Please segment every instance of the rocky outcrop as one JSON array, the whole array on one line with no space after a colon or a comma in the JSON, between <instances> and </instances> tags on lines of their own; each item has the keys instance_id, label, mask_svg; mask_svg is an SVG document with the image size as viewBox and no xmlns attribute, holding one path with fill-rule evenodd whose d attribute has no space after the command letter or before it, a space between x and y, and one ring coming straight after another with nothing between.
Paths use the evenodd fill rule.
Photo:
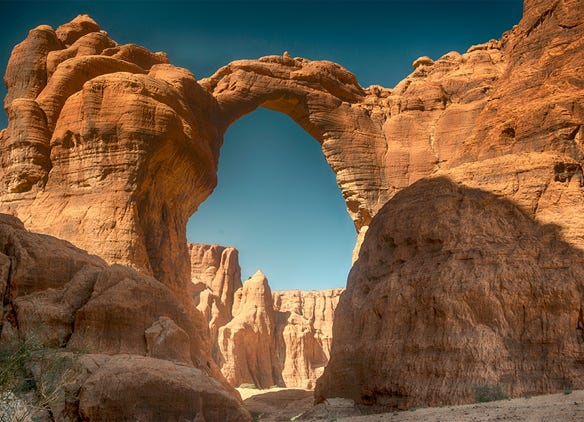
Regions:
<instances>
[{"instance_id":1,"label":"rocky outcrop","mask_svg":"<svg viewBox=\"0 0 584 422\"><path fill-rule=\"evenodd\" d=\"M105 258L109 262L129 265L160 280L177 291L183 292L189 281L188 254L185 233L187 220L216 185L216 168L221 136L214 124L217 102L198 85L191 72L169 65L164 53L152 53L140 46L115 44L89 16L80 16L56 30L43 26L31 30L27 38L14 49L6 73L7 94L4 105L9 117L9 127L2 133L3 144L1 155L2 210L21 217L27 228L68 240L80 247Z\"/></svg>"},{"instance_id":2,"label":"rocky outcrop","mask_svg":"<svg viewBox=\"0 0 584 422\"><path fill-rule=\"evenodd\" d=\"M274 291L273 296L275 315L275 326L276 348L283 385L291 387L314 389L317 378L321 376L323 371L329 360L332 340L332 332L334 313L342 293L344 289L338 288L319 291L303 291L299 290L283 291Z\"/></svg>"},{"instance_id":3,"label":"rocky outcrop","mask_svg":"<svg viewBox=\"0 0 584 422\"><path fill-rule=\"evenodd\" d=\"M287 113L320 142L362 239L371 218L395 193L417 180L464 164L525 152L553 152L574 160L581 160L582 113L580 105L581 43L579 13L572 13L576 0L554 2L528 0L523 21L500 39L471 47L465 54L451 52L436 60L416 59L414 72L392 89L375 86L363 89L352 74L335 63L294 58L286 54L232 62L209 78L197 82L191 73L168 64L165 56L133 45L118 46L104 35L89 17L80 17L55 31L45 26L34 29L23 43L15 48L6 75L8 90L5 105L11 121L3 135L3 210L21 216L27 227L64 238L114 262L129 264L155 276L168 284L188 284L187 253L184 236L186 221L216 185L216 162L224 131L236 119L260 106ZM176 180L190 181L177 186Z\"/></svg>"},{"instance_id":4,"label":"rocky outcrop","mask_svg":"<svg viewBox=\"0 0 584 422\"><path fill-rule=\"evenodd\" d=\"M238 398L237 394L225 381L210 356L205 324L199 313L185 307L176 297L172 290L151 277L118 265L109 266L104 260L78 249L69 243L49 236L27 232L20 221L12 216L0 214L0 250L2 313L0 324L0 345L13 340L33 340L56 353L80 352L80 369L65 403L54 403L53 415L65 412L58 420L85 420L138 419L175 420L181 417L189 419L209 415L232 421L251 420Z\"/></svg>"},{"instance_id":5,"label":"rocky outcrop","mask_svg":"<svg viewBox=\"0 0 584 422\"><path fill-rule=\"evenodd\" d=\"M126 355L109 356L103 355L87 355L82 358L81 363L87 372L79 394L79 415L82 420L100 421L123 420L168 421L189 420L241 422L251 420L250 416L235 397L227 392L215 379L205 376L200 369L180 365L167 361L140 356Z\"/></svg>"},{"instance_id":6,"label":"rocky outcrop","mask_svg":"<svg viewBox=\"0 0 584 422\"><path fill-rule=\"evenodd\" d=\"M475 401L475 388L485 385L498 385L510 396L528 396L538 393L583 387L584 340L582 333L583 252L562 240L557 226L540 224L513 202L485 191L461 186L446 177L419 181L394 196L374 219L349 279L347 290L338 307L334 328L331 360L317 386L317 398L338 396L351 398L360 403L402 408ZM403 216L408 216L408 224L403 224Z\"/></svg>"},{"instance_id":7,"label":"rocky outcrop","mask_svg":"<svg viewBox=\"0 0 584 422\"><path fill-rule=\"evenodd\" d=\"M317 399L342 396L364 403L403 408L413 406L473 401L473 387L495 383L514 396L583 387L581 323L582 288L580 271L584 238L581 128L584 121L581 76L583 52L584 14L575 1L526 1L523 20L499 40L471 47L465 55L449 54L434 62L420 61L412 74L385 97L389 105L396 94L403 95L416 92L421 101L405 105L405 110L384 123L385 132L402 118L402 131L393 132L394 143L405 147L404 170L391 173L406 175L404 187L414 181L412 157L429 157L429 153L415 154L418 145L427 145L436 155L433 173L391 198L373 220L348 282L347 291L337 310L330 363L317 387ZM430 127L422 124L434 107L445 109ZM443 106L430 100L446 89ZM350 385L339 385L338 379L354 379Z\"/></svg>"},{"instance_id":8,"label":"rocky outcrop","mask_svg":"<svg viewBox=\"0 0 584 422\"><path fill-rule=\"evenodd\" d=\"M219 362L217 342L219 328L227 324L233 317L232 311L233 309L235 292L242 287L241 274L238 258L238 252L236 248L216 245L194 244L189 244L192 290L191 295L198 310L202 312L208 323L214 359Z\"/></svg>"},{"instance_id":9,"label":"rocky outcrop","mask_svg":"<svg viewBox=\"0 0 584 422\"><path fill-rule=\"evenodd\" d=\"M253 384L259 388L267 388L280 383L274 360L275 352L274 334L275 326L271 291L266 276L259 270L235 292L233 312L233 319L227 324L219 329L218 337L219 357L218 363L224 375L231 385L238 386L242 384Z\"/></svg>"},{"instance_id":10,"label":"rocky outcrop","mask_svg":"<svg viewBox=\"0 0 584 422\"><path fill-rule=\"evenodd\" d=\"M192 296L198 308L205 316L208 322L214 357L228 381L236 387L242 384L252 384L264 389L275 385L313 389L329 358L334 311L343 289L332 289L321 291L271 291L267 278L260 271L242 285L237 249L216 245L190 244L193 291Z\"/></svg>"}]
</instances>

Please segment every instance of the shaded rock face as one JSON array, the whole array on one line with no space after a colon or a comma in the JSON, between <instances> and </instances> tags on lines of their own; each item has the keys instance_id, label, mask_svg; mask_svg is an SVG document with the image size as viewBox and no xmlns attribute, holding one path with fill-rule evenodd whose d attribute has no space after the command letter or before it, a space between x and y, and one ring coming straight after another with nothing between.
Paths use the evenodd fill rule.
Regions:
<instances>
[{"instance_id":1,"label":"shaded rock face","mask_svg":"<svg viewBox=\"0 0 584 422\"><path fill-rule=\"evenodd\" d=\"M476 66L487 79L463 78L471 83L445 100L445 110L431 132L417 132L418 122L402 126L413 131L404 148L413 158L414 144L428 142L436 152L435 179L420 180L389 199L372 221L336 315L330 363L317 386L317 400L339 396L365 403L398 408L473 401L473 386L497 383L512 396L559 391L566 388L583 388L581 326L583 221L582 128L584 107L582 86L584 11L577 1L526 1L523 20L500 40L473 47L463 56L449 54L433 63L421 61L414 72L387 96L389 102L396 93L406 93L420 84L422 103L407 106L403 117L426 116L429 82L436 81L443 88ZM386 120L385 128L391 127L398 117ZM349 384L340 384L339 379L356 380Z\"/></svg>"},{"instance_id":2,"label":"shaded rock face","mask_svg":"<svg viewBox=\"0 0 584 422\"><path fill-rule=\"evenodd\" d=\"M482 190L460 186L446 178L419 181L402 191L386 204L374 219L364 241L360 256L351 272L346 292L339 303L334 326L331 360L317 386L316 399L339 396L351 398L360 403L402 408L474 401L475 387L487 384L498 385L511 396L529 396L537 393L584 387L584 339L582 335L582 314L584 253L562 240L557 226L540 224L513 202Z\"/></svg>"},{"instance_id":3,"label":"shaded rock face","mask_svg":"<svg viewBox=\"0 0 584 422\"><path fill-rule=\"evenodd\" d=\"M103 259L85 252L62 240L26 231L20 221L12 216L0 214L0 293L3 299L0 327L0 343L14 339L33 339L60 353L81 350L80 370L74 384L70 386L72 400L68 398L66 403L57 403L52 411L58 420L168 420L189 419L204 416L214 420L251 420L235 392L225 381L210 356L206 327L199 314L184 306L171 289L153 278L119 265L109 266Z\"/></svg>"},{"instance_id":4,"label":"shaded rock face","mask_svg":"<svg viewBox=\"0 0 584 422\"><path fill-rule=\"evenodd\" d=\"M275 385L313 389L329 358L334 311L343 289L333 289L321 291L271 291L267 278L260 271L242 286L236 248L214 245L190 244L193 291L193 297L197 307L207 317L212 346L212 354L228 381L236 387L242 384L253 384L264 389Z\"/></svg>"}]
</instances>

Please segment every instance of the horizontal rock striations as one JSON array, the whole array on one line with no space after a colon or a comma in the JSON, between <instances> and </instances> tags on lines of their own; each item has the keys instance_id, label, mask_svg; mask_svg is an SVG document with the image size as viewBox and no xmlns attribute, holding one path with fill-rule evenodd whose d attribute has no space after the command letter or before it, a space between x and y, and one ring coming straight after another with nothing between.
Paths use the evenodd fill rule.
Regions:
<instances>
[{"instance_id":1,"label":"horizontal rock striations","mask_svg":"<svg viewBox=\"0 0 584 422\"><path fill-rule=\"evenodd\" d=\"M2 210L20 216L27 228L63 238L112 262L129 265L162 281L182 293L189 280L188 255L185 235L186 221L215 186L218 151L222 135L214 126L215 100L200 87L190 72L170 65L164 53L153 53L136 45L117 45L89 16L80 16L56 30L43 26L31 30L27 38L12 51L5 78L8 90L4 105L9 117L9 127L2 133L3 147L1 153Z\"/></svg>"},{"instance_id":2,"label":"horizontal rock striations","mask_svg":"<svg viewBox=\"0 0 584 422\"><path fill-rule=\"evenodd\" d=\"M561 239L558 226L538 223L513 202L483 190L465 187L445 177L418 181L399 193L383 207L370 226L357 261L351 272L347 289L338 306L334 325L331 360L317 384L316 397L348 397L359 403L398 409L475 401L476 389L486 386L497 386L509 396L530 396L537 393L583 388L584 339L582 335L582 301L584 252Z\"/></svg>"},{"instance_id":3,"label":"horizontal rock striations","mask_svg":"<svg viewBox=\"0 0 584 422\"><path fill-rule=\"evenodd\" d=\"M452 51L435 60L423 57L414 62L414 71L392 89L375 86L361 88L355 76L338 64L291 57L287 54L231 63L199 82L190 72L170 65L166 56L134 45L117 45L86 15L56 29L38 26L13 51L6 71L8 127L0 132L0 211L18 216L28 229L63 238L111 262L138 268L147 281L138 281L119 267L109 267L107 279L96 285L108 292L120 287L119 297L151 298L139 289L155 289L165 307L177 298L194 325L201 357L212 349L205 338L208 323L190 300L198 294L191 280L185 222L215 187L218 155L225 129L235 120L261 106L288 114L319 141L359 232L355 267L337 311L330 365L318 383L318 399L341 395L365 403L399 407L471 400L469 386L498 382L512 395L550 392L565 387L581 387L579 249L584 247L583 171L584 12L579 0L526 0L522 21L499 39L470 47L463 55ZM228 333L215 325L220 341L215 350L232 353L255 338L271 354L269 366L281 368L286 359L276 353L280 343L261 343L265 332L285 339L303 330L304 320L288 309L269 315L276 301L261 282L237 292ZM139 350L185 362L188 355L183 343L193 327L181 323L181 311L161 316L149 306L128 313L138 320L150 315ZM94 306L78 313L90 338L112 353L137 352L134 340L98 338L109 322ZM218 318L228 306L218 291L230 290L219 280L199 290L214 300L197 299L200 310ZM43 306L43 312L55 312L52 342L67 337L69 328L60 320L63 311ZM231 382L273 383L286 371L264 374ZM257 314L241 306L247 299L263 304ZM29 294L37 290L26 276L20 289ZM351 381L345 388L337 385L339 379ZM281 331L277 324L285 318L289 322ZM168 346L160 341L168 331Z\"/></svg>"},{"instance_id":4,"label":"horizontal rock striations","mask_svg":"<svg viewBox=\"0 0 584 422\"><path fill-rule=\"evenodd\" d=\"M395 145L404 145L404 171L391 171L395 176L406 175L401 191L393 196L371 222L336 314L330 362L316 388L317 401L340 395L365 404L401 408L473 401L475 389L494 384L513 397L584 387L582 324L582 266L583 228L582 125L584 121L581 71L584 63L584 13L577 1L527 1L522 21L499 40L472 47L463 55L450 53L432 63L426 60L418 61L414 72L386 96L389 105L396 94L401 95L401 112L385 121L386 133L403 119L402 131L391 132ZM430 158L428 151L418 155L418 146L426 145L435 155L434 169L422 179L411 177L414 156ZM423 125L433 108L444 109L430 126ZM403 103L408 93L416 92L421 101ZM352 379L352 383L339 383L338 379Z\"/></svg>"}]
</instances>

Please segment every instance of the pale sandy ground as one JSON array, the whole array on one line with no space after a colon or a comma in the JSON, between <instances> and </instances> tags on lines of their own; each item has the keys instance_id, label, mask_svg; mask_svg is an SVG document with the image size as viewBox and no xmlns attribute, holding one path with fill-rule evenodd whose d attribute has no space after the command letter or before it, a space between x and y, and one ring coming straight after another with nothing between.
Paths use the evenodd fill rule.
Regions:
<instances>
[{"instance_id":1,"label":"pale sandy ground","mask_svg":"<svg viewBox=\"0 0 584 422\"><path fill-rule=\"evenodd\" d=\"M407 421L455 422L460 421L508 421L579 422L584 421L584 390L576 391L569 394L556 394L498 401L487 403L419 409L415 410L365 416L358 416L346 417L326 411L321 404L319 409L312 406L312 392L308 390L275 388L268 390L239 389L246 405L257 421L279 421L300 420L356 422ZM315 416L308 419L293 419L306 412Z\"/></svg>"}]
</instances>

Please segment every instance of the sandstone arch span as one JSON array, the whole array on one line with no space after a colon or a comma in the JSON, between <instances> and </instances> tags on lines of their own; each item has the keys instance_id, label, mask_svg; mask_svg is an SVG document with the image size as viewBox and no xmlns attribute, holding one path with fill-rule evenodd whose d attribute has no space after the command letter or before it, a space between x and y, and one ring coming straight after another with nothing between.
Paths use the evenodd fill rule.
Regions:
<instances>
[{"instance_id":1,"label":"sandstone arch span","mask_svg":"<svg viewBox=\"0 0 584 422\"><path fill-rule=\"evenodd\" d=\"M55 30L47 26L36 27L13 51L5 76L8 92L4 104L9 117L9 127L1 132L1 211L18 215L29 229L58 236L114 262L131 265L181 290L189 277L185 222L215 187L218 156L225 130L233 121L260 106L284 112L320 142L325 158L332 168L356 228L363 234L373 216L395 193L419 179L443 173L462 183L495 191L520 203L528 212L562 225L565 206L553 205L554 212L543 212L539 204L546 200L544 184L526 183L526 174L552 173L558 163L577 172L582 158L583 115L579 87L583 51L576 18L571 16L569 0L554 6L554 20L539 19L547 14L543 3L527 2L523 22L497 40L470 47L464 55L452 51L435 61L425 57L415 61L413 73L392 89L376 86L361 88L353 74L335 63L292 58L288 54L233 62L200 82L188 71L171 65L164 53L154 53L135 45L117 45L89 16L80 16ZM547 53L547 40L534 31L544 25L570 48L565 61ZM577 219L567 230L569 240L581 247L584 223ZM500 186L510 179L518 180L507 189ZM532 116L541 117L534 126ZM489 171L496 165L496 175Z\"/></svg>"},{"instance_id":2,"label":"sandstone arch span","mask_svg":"<svg viewBox=\"0 0 584 422\"><path fill-rule=\"evenodd\" d=\"M16 215L24 221L27 228L61 237L112 262L125 263L150 274L181 291L189 278L185 231L187 220L215 187L218 157L224 133L235 120L261 106L286 113L320 142L326 159L331 166L357 229L367 225L371 217L386 198L380 157L382 157L381 126L369 117L370 111L360 103L368 96L349 71L332 62L314 62L285 55L231 63L209 78L197 82L189 71L171 66L163 53L152 53L140 46L115 44L89 16L80 16L54 31L46 25L33 29L25 40L14 49L6 73L8 91L4 106L10 117L8 128L2 131L2 210Z\"/></svg>"}]
</instances>

